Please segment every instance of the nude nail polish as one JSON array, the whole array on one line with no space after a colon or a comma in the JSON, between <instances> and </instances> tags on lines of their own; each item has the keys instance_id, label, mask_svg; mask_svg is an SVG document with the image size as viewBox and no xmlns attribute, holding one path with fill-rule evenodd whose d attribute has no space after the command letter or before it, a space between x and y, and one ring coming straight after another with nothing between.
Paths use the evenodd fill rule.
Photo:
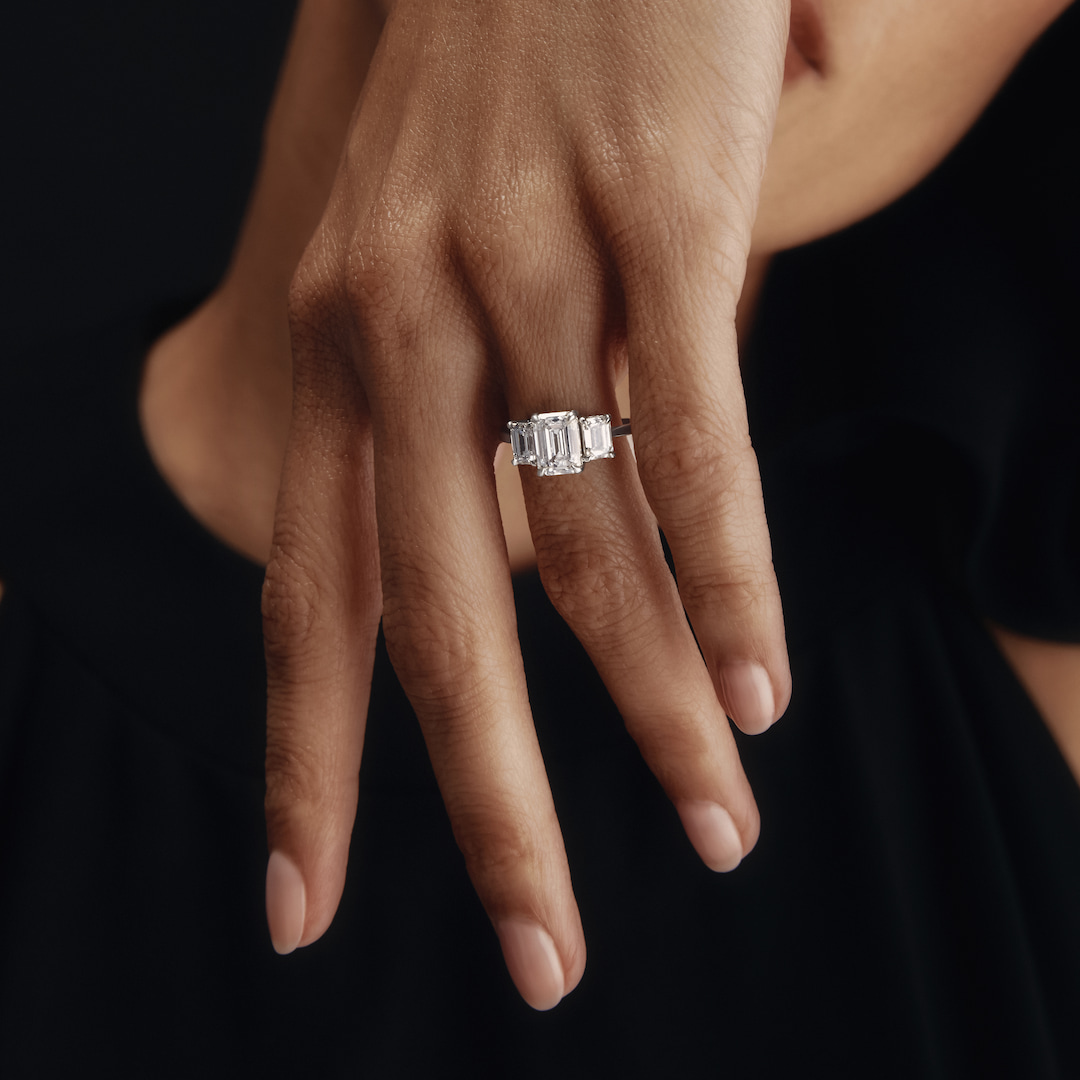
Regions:
<instances>
[{"instance_id":1,"label":"nude nail polish","mask_svg":"<svg viewBox=\"0 0 1080 1080\"><path fill-rule=\"evenodd\" d=\"M306 909L306 892L302 876L294 863L280 851L273 851L268 861L266 883L266 911L272 944L276 952L283 955L293 952L299 944L303 933Z\"/></svg>"},{"instance_id":2,"label":"nude nail polish","mask_svg":"<svg viewBox=\"0 0 1080 1080\"><path fill-rule=\"evenodd\" d=\"M719 677L721 697L728 714L741 730L748 734L759 734L771 726L775 719L775 700L771 681L767 672L761 665L750 661L726 665L721 671Z\"/></svg>"},{"instance_id":3,"label":"nude nail polish","mask_svg":"<svg viewBox=\"0 0 1080 1080\"><path fill-rule=\"evenodd\" d=\"M727 872L733 870L740 864L744 854L743 843L731 815L720 805L710 801L683 800L676 803L676 807L687 835L703 862L715 872Z\"/></svg>"},{"instance_id":4,"label":"nude nail polish","mask_svg":"<svg viewBox=\"0 0 1080 1080\"><path fill-rule=\"evenodd\" d=\"M539 1011L549 1010L559 1003L564 995L565 979L562 964L553 940L546 930L530 920L510 918L495 924L509 973L523 999L533 1008Z\"/></svg>"}]
</instances>

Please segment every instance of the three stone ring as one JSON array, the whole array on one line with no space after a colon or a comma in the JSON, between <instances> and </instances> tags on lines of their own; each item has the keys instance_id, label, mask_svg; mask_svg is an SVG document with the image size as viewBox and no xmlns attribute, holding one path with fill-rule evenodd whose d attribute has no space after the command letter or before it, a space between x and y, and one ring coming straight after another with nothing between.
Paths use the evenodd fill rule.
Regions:
<instances>
[{"instance_id":1,"label":"three stone ring","mask_svg":"<svg viewBox=\"0 0 1080 1080\"><path fill-rule=\"evenodd\" d=\"M613 429L609 414L579 417L575 410L534 414L528 421L510 421L501 440L510 443L513 453L513 465L535 465L540 476L576 474L581 472L585 463L614 456L613 438L631 434L631 425L627 419Z\"/></svg>"}]
</instances>

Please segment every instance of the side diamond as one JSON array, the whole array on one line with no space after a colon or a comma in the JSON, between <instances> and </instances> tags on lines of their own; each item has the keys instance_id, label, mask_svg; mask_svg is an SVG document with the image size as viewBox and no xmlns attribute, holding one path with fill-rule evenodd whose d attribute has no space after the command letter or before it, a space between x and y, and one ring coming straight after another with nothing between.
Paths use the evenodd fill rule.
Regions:
<instances>
[{"instance_id":1,"label":"side diamond","mask_svg":"<svg viewBox=\"0 0 1080 1080\"><path fill-rule=\"evenodd\" d=\"M613 440L611 430L610 415L605 414L582 418L581 423L584 461L590 461L602 458L614 457Z\"/></svg>"},{"instance_id":2,"label":"side diamond","mask_svg":"<svg viewBox=\"0 0 1080 1080\"><path fill-rule=\"evenodd\" d=\"M514 466L527 465L536 465L537 461L535 429L536 425L531 421L516 422L510 421L508 425L513 456L513 462Z\"/></svg>"}]
</instances>

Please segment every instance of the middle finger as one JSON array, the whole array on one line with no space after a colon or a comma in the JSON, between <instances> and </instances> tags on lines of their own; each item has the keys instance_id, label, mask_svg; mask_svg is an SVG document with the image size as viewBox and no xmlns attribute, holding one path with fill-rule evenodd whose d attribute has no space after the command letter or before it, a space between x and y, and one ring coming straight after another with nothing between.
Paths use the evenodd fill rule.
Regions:
<instances>
[{"instance_id":1,"label":"middle finger","mask_svg":"<svg viewBox=\"0 0 1080 1080\"><path fill-rule=\"evenodd\" d=\"M376 369L413 373L407 387L371 387L376 469L375 488L384 604L383 625L389 656L418 716L455 836L478 894L496 928L509 971L524 999L535 1008L551 1008L578 983L584 968L584 941L559 826L529 709L508 565L491 466L497 435L481 407L485 361L477 337L465 321L451 314L428 323L445 328L436 338L418 331L395 354L373 359Z\"/></svg>"}]
</instances>

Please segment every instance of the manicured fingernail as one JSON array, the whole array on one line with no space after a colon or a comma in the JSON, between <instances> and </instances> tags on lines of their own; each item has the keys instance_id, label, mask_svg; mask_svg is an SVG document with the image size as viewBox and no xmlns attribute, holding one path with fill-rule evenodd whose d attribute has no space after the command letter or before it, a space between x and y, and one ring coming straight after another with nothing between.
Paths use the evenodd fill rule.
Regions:
<instances>
[{"instance_id":1,"label":"manicured fingernail","mask_svg":"<svg viewBox=\"0 0 1080 1080\"><path fill-rule=\"evenodd\" d=\"M750 662L742 662L725 666L720 673L721 695L729 715L743 732L750 734L761 733L771 726L775 718L775 700L771 681L767 672L761 665Z\"/></svg>"},{"instance_id":2,"label":"manicured fingernail","mask_svg":"<svg viewBox=\"0 0 1080 1080\"><path fill-rule=\"evenodd\" d=\"M545 930L533 922L522 919L507 919L497 924L496 929L509 973L523 999L536 1010L546 1011L558 1004L564 995L565 979L561 962L552 938Z\"/></svg>"},{"instance_id":3,"label":"manicured fingernail","mask_svg":"<svg viewBox=\"0 0 1080 1080\"><path fill-rule=\"evenodd\" d=\"M740 863L744 854L743 844L734 822L728 811L718 804L708 801L683 800L676 804L685 832L704 863L711 869L718 872L727 872L735 869Z\"/></svg>"},{"instance_id":4,"label":"manicured fingernail","mask_svg":"<svg viewBox=\"0 0 1080 1080\"><path fill-rule=\"evenodd\" d=\"M300 942L304 927L306 904L306 891L300 871L292 861L280 851L273 851L268 862L266 884L266 910L272 944L276 952L283 955L293 952Z\"/></svg>"}]
</instances>

